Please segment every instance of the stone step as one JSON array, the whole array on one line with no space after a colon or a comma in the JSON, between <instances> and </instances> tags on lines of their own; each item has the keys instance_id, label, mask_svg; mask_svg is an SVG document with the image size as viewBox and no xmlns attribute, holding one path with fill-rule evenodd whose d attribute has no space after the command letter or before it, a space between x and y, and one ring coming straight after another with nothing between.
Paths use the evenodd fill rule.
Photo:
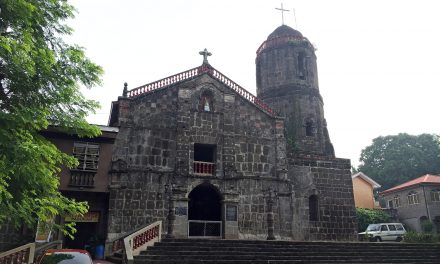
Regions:
<instances>
[{"instance_id":1,"label":"stone step","mask_svg":"<svg viewBox=\"0 0 440 264\"><path fill-rule=\"evenodd\" d=\"M428 244L384 243L354 242L317 242L283 241L233 240L174 239L167 239L157 243L146 251L135 257L135 263L159 263L163 264L182 263L216 263L220 264L235 263L263 263L267 264L286 263L394 263L405 264L414 263L439 264L440 254L440 245Z\"/></svg>"},{"instance_id":2,"label":"stone step","mask_svg":"<svg viewBox=\"0 0 440 264\"><path fill-rule=\"evenodd\" d=\"M351 251L349 250L341 252L328 252L314 251L310 252L298 251L285 251L281 252L277 251L269 251L265 250L257 251L248 250L244 251L223 251L217 250L195 251L186 251L179 249L180 250L170 251L150 250L143 252L138 256L152 256L165 255L170 256L183 255L187 256L189 255L193 256L211 254L209 255L223 256L227 256L233 254L234 256L243 255L248 255L250 251L251 253L257 256L271 255L274 256L302 256L306 255L323 256L355 256L370 257L374 252L374 256L387 256L391 253L389 251L373 252L369 251L365 252L357 251ZM440 253L434 254L430 252L423 253L421 252L411 252L401 251L399 252L393 252L393 254L401 257L422 256L427 256L440 257Z\"/></svg>"},{"instance_id":3,"label":"stone step","mask_svg":"<svg viewBox=\"0 0 440 264\"><path fill-rule=\"evenodd\" d=\"M237 240L197 240L189 239L187 240L172 240L160 242L156 243L156 245L174 246L187 245L191 246L192 245L196 246L200 244L212 246L216 246L220 247L226 244L232 246L245 244L248 245L261 245L273 247L285 246L302 247L329 247L333 248L338 247L358 247L362 248L369 247L376 247L381 248L385 247L406 248L440 248L440 245L430 244L414 244L398 242L382 242L378 243L366 242L303 242L281 241L275 241L271 242L267 241Z\"/></svg>"},{"instance_id":4,"label":"stone step","mask_svg":"<svg viewBox=\"0 0 440 264\"><path fill-rule=\"evenodd\" d=\"M317 251L333 252L340 249L343 250L357 250L362 249L374 252L390 251L391 250L395 251L418 252L429 252L433 250L440 250L440 247L434 248L419 248L397 247L331 247L321 247L317 246L299 247L290 247L286 246L282 247L277 247L260 245L256 246L250 245L239 245L235 246L225 245L221 247L201 244L199 245L189 245L186 244L182 245L177 245L173 246L167 245L158 245L150 248L149 251L161 250L166 251L184 250L185 251L206 251L219 250L226 251L224 250L233 251L260 250L277 251L283 250L294 251Z\"/></svg>"},{"instance_id":5,"label":"stone step","mask_svg":"<svg viewBox=\"0 0 440 264\"><path fill-rule=\"evenodd\" d=\"M288 260L269 261L265 260L253 260L251 263L247 260L240 261L242 260L178 260L174 261L166 260L149 260L148 262L144 262L135 260L134 264L195 264L199 263L216 264L278 264L293 264L298 263L305 264L309 264L342 263L376 263L399 264L439 264L438 260L430 261L420 261L420 260L408 262L409 261L395 260L387 260L384 262L380 262L365 260L352 260L346 261L342 260L324 260L320 261Z\"/></svg>"}]
</instances>

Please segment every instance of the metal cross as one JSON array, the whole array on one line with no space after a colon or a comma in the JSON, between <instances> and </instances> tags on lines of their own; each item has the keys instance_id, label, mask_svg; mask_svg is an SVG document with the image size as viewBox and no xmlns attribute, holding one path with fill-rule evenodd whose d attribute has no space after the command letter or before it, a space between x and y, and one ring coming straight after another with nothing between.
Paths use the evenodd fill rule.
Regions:
<instances>
[{"instance_id":1,"label":"metal cross","mask_svg":"<svg viewBox=\"0 0 440 264\"><path fill-rule=\"evenodd\" d=\"M212 55L212 53L208 52L206 48L204 50L199 52L200 55L203 55L203 64L209 64L208 61L207 57Z\"/></svg>"},{"instance_id":2,"label":"metal cross","mask_svg":"<svg viewBox=\"0 0 440 264\"><path fill-rule=\"evenodd\" d=\"M277 10L281 11L282 17L282 25L284 25L284 16L283 15L284 11L288 11L286 12L290 11L286 9L283 9L283 5L281 2L281 8L274 8Z\"/></svg>"}]
</instances>

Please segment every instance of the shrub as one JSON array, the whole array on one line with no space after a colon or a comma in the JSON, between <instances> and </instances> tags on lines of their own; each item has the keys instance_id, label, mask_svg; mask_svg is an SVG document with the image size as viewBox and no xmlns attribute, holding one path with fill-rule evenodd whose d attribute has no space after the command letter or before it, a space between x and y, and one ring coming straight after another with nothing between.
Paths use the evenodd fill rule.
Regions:
<instances>
[{"instance_id":1,"label":"shrub","mask_svg":"<svg viewBox=\"0 0 440 264\"><path fill-rule=\"evenodd\" d=\"M433 230L433 225L431 221L429 220L424 220L422 221L421 222L421 228L424 233L431 233Z\"/></svg>"},{"instance_id":2,"label":"shrub","mask_svg":"<svg viewBox=\"0 0 440 264\"><path fill-rule=\"evenodd\" d=\"M390 222L391 218L389 214L384 211L380 209L379 209L378 209L356 208L356 213L358 221L358 228L359 232L361 232L365 231L369 224L378 223L385 223Z\"/></svg>"},{"instance_id":3,"label":"shrub","mask_svg":"<svg viewBox=\"0 0 440 264\"><path fill-rule=\"evenodd\" d=\"M404 241L408 243L439 243L440 241L440 236L436 234L432 233L420 233L412 231L410 231L406 233L404 237Z\"/></svg>"}]
</instances>

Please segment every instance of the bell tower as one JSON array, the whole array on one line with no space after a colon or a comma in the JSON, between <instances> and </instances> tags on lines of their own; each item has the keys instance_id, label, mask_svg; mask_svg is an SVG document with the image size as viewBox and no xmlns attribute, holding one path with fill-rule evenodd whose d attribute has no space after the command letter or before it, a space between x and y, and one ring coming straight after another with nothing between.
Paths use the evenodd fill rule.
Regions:
<instances>
[{"instance_id":1,"label":"bell tower","mask_svg":"<svg viewBox=\"0 0 440 264\"><path fill-rule=\"evenodd\" d=\"M257 52L256 62L257 96L274 109L281 116L285 117L286 137L288 145L295 154L308 154L334 156L334 150L329 138L323 107L323 100L319 92L316 58L314 46L300 32L283 24L270 34L266 41L262 43Z\"/></svg>"}]
</instances>

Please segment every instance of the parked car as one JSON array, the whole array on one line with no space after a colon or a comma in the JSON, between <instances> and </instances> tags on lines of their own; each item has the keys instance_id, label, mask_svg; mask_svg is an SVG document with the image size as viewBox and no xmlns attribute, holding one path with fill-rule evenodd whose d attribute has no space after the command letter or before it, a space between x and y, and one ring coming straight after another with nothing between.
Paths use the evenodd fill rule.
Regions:
<instances>
[{"instance_id":1,"label":"parked car","mask_svg":"<svg viewBox=\"0 0 440 264\"><path fill-rule=\"evenodd\" d=\"M358 234L361 235L365 236L371 241L381 242L382 241L402 241L404 236L406 233L406 231L404 227L401 223L381 223L377 224L370 224L367 228L365 232L362 232Z\"/></svg>"},{"instance_id":2,"label":"parked car","mask_svg":"<svg viewBox=\"0 0 440 264\"><path fill-rule=\"evenodd\" d=\"M90 255L86 250L76 249L50 249L45 251L41 257L34 263L37 264L94 264Z\"/></svg>"}]
</instances>

